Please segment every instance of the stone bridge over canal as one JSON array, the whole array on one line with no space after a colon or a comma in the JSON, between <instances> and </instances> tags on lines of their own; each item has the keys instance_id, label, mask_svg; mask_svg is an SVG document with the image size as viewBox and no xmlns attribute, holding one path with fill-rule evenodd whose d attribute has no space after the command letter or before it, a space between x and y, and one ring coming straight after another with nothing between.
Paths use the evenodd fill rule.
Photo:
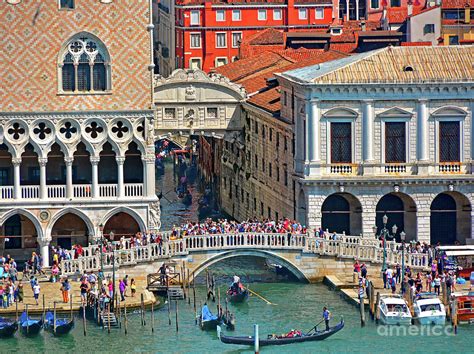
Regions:
<instances>
[{"instance_id":1,"label":"stone bridge over canal","mask_svg":"<svg viewBox=\"0 0 474 354\"><path fill-rule=\"evenodd\" d=\"M85 271L98 271L101 266L101 256L105 272L112 270L114 260L118 276L126 275L135 276L156 273L163 262L175 261L180 267L183 263L193 276L197 276L208 267L225 259L242 256L254 256L266 258L285 267L299 279L306 282L314 282L322 280L324 276L345 273L352 274L354 259L367 263L370 274L376 274L381 268L383 257L383 249L377 239L358 236L339 235L337 240L326 238L317 238L306 235L266 234L261 233L240 233L236 234L224 234L192 236L181 239L165 241L162 245L152 244L131 248L127 240L126 248L101 254L99 246L92 245L84 249L84 256L78 259L62 261L62 270L65 275L81 274ZM428 264L427 254L405 254L405 264L415 269L426 268ZM396 250L398 245L391 241L387 246L387 264L402 263L402 253ZM170 235L166 232L165 239Z\"/></svg>"}]
</instances>

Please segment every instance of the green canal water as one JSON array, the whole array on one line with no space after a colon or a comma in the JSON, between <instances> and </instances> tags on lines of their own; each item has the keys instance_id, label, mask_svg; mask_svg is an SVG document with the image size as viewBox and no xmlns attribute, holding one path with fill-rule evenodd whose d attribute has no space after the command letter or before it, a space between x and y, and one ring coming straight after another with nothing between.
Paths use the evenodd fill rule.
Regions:
<instances>
[{"instance_id":1,"label":"green canal water","mask_svg":"<svg viewBox=\"0 0 474 354\"><path fill-rule=\"evenodd\" d=\"M324 305L328 306L336 319L343 315L346 323L345 328L340 332L324 341L289 345L280 347L269 347L261 348L262 353L307 353L326 352L339 353L343 352L366 353L414 353L429 352L433 353L464 352L473 352L472 342L474 327L461 326L457 336L444 335L438 336L383 336L378 334L377 326L369 321L365 328L360 327L359 316L356 308L341 298L338 293L330 290L323 284L314 285L293 283L252 283L249 287L276 305L268 305L252 295L247 304L230 307L236 315L237 322L235 335L246 335L252 333L254 323L259 323L261 336L271 333L282 333L293 328L304 330L309 330L315 322L319 322L321 318L321 310ZM14 338L1 341L0 352L9 352L88 353L101 352L115 353L138 352L165 353L248 353L252 352L251 348L222 344L214 332L202 332L194 323L194 308L186 302L179 301L179 332L176 332L174 306L172 306L172 325L168 325L168 313L166 305L155 312L155 332L151 333L150 312L146 313L146 327L141 327L139 314L133 313L129 315L128 335L122 330L114 330L109 334L91 322L87 322L87 336L84 338L82 323L79 317L72 333L62 338L56 338L46 331L35 338L26 338L18 333ZM197 299L204 299L205 288L201 286L197 288ZM211 309L215 309L215 305L211 303Z\"/></svg>"}]
</instances>

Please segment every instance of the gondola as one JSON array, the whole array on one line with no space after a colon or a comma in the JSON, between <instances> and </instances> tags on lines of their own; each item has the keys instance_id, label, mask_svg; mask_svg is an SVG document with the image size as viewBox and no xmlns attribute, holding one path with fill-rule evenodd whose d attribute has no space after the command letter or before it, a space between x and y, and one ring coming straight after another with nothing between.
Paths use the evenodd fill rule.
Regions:
<instances>
[{"instance_id":1,"label":"gondola","mask_svg":"<svg viewBox=\"0 0 474 354\"><path fill-rule=\"evenodd\" d=\"M26 312L23 312L20 318L19 322L20 326L20 330L24 335L29 336L37 335L40 331L43 325L43 319L32 319L28 316L27 316Z\"/></svg>"},{"instance_id":2,"label":"gondola","mask_svg":"<svg viewBox=\"0 0 474 354\"><path fill-rule=\"evenodd\" d=\"M16 331L17 331L18 327L18 323L15 321L5 318L0 318L0 338L7 338L13 336Z\"/></svg>"},{"instance_id":3,"label":"gondola","mask_svg":"<svg viewBox=\"0 0 474 354\"><path fill-rule=\"evenodd\" d=\"M216 330L217 326L221 323L221 319L217 316L213 315L210 311L207 305L206 304L202 307L201 314L199 320L200 328L203 330L207 331L212 330Z\"/></svg>"},{"instance_id":4,"label":"gondola","mask_svg":"<svg viewBox=\"0 0 474 354\"><path fill-rule=\"evenodd\" d=\"M249 297L249 293L248 289L240 289L240 292L237 293L233 291L232 287L230 287L227 292L227 298L229 302L234 303L241 303L247 301L248 297Z\"/></svg>"},{"instance_id":5,"label":"gondola","mask_svg":"<svg viewBox=\"0 0 474 354\"><path fill-rule=\"evenodd\" d=\"M47 312L45 316L45 329L46 329L51 332L56 336L64 335L70 332L74 327L74 319L58 318L56 318L56 329L54 329L54 314L51 312Z\"/></svg>"},{"instance_id":6,"label":"gondola","mask_svg":"<svg viewBox=\"0 0 474 354\"><path fill-rule=\"evenodd\" d=\"M341 318L341 322L335 326L330 328L329 331L323 330L319 330L319 331L314 328L309 332L298 337L286 337L280 338L273 335L269 335L267 339L259 339L259 346L283 345L311 341L316 341L323 340L327 338L341 330L344 326L344 322ZM218 336L221 341L226 344L232 344L254 346L254 336L227 336L222 334L220 326L217 326L217 332Z\"/></svg>"}]
</instances>

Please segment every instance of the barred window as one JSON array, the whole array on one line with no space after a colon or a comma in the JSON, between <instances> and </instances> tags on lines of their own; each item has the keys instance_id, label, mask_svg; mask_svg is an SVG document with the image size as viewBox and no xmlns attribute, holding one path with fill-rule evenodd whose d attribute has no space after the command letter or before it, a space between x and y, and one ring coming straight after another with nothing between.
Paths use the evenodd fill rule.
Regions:
<instances>
[{"instance_id":1,"label":"barred window","mask_svg":"<svg viewBox=\"0 0 474 354\"><path fill-rule=\"evenodd\" d=\"M352 132L351 123L331 123L331 163L352 163Z\"/></svg>"},{"instance_id":2,"label":"barred window","mask_svg":"<svg viewBox=\"0 0 474 354\"><path fill-rule=\"evenodd\" d=\"M439 162L460 162L460 125L459 121L452 121L450 122L439 122Z\"/></svg>"},{"instance_id":3,"label":"barred window","mask_svg":"<svg viewBox=\"0 0 474 354\"><path fill-rule=\"evenodd\" d=\"M385 122L385 163L406 163L406 123L402 122Z\"/></svg>"}]
</instances>

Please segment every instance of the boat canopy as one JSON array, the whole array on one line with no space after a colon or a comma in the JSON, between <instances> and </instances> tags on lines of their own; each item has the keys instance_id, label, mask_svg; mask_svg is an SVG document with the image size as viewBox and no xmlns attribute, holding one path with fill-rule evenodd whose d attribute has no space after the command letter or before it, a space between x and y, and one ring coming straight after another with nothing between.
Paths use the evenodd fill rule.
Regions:
<instances>
[{"instance_id":1,"label":"boat canopy","mask_svg":"<svg viewBox=\"0 0 474 354\"><path fill-rule=\"evenodd\" d=\"M217 318L217 316L213 315L210 311L207 305L204 305L202 308L202 321L207 321L216 320Z\"/></svg>"},{"instance_id":2,"label":"boat canopy","mask_svg":"<svg viewBox=\"0 0 474 354\"><path fill-rule=\"evenodd\" d=\"M472 250L455 250L445 251L446 255L446 256L450 257L451 256L474 256L474 249Z\"/></svg>"},{"instance_id":3,"label":"boat canopy","mask_svg":"<svg viewBox=\"0 0 474 354\"><path fill-rule=\"evenodd\" d=\"M440 246L437 248L441 251L458 251L469 250L473 250L474 252L474 245L457 245L455 246Z\"/></svg>"}]
</instances>

